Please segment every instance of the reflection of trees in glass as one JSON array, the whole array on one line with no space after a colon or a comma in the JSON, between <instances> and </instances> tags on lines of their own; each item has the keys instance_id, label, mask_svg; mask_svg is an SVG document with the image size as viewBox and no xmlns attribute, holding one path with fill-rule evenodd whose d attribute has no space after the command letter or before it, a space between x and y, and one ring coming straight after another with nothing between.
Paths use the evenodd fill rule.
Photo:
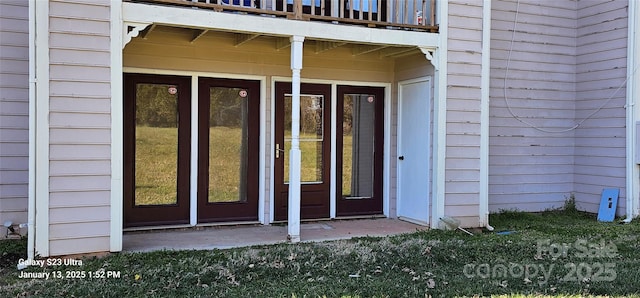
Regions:
<instances>
[{"instance_id":1,"label":"reflection of trees in glass","mask_svg":"<svg viewBox=\"0 0 640 298\"><path fill-rule=\"evenodd\" d=\"M322 133L323 125L323 96L305 95L301 95L300 100L300 134L302 138L308 137L317 138L315 137L322 138L323 132ZM285 115L284 127L285 131L290 132L292 119L291 117L292 105L292 97L287 96L284 104L285 106Z\"/></svg>"},{"instance_id":2,"label":"reflection of trees in glass","mask_svg":"<svg viewBox=\"0 0 640 298\"><path fill-rule=\"evenodd\" d=\"M242 127L245 113L247 96L243 98L238 94L244 89L236 88L231 88L218 87L214 88L210 88L210 97L212 110L210 112L210 117L209 121L210 127L221 126L230 127Z\"/></svg>"},{"instance_id":3,"label":"reflection of trees in glass","mask_svg":"<svg viewBox=\"0 0 640 298\"><path fill-rule=\"evenodd\" d=\"M318 136L322 136L322 125L323 127L322 114L323 102L321 97L317 96L306 96L301 98L301 134L314 134Z\"/></svg>"},{"instance_id":4,"label":"reflection of trees in glass","mask_svg":"<svg viewBox=\"0 0 640 298\"><path fill-rule=\"evenodd\" d=\"M177 127L177 93L173 95L169 93L169 88L176 86L157 84L138 84L136 90L136 125L140 126L159 127Z\"/></svg>"},{"instance_id":5,"label":"reflection of trees in glass","mask_svg":"<svg viewBox=\"0 0 640 298\"><path fill-rule=\"evenodd\" d=\"M344 98L343 123L343 135L351 135L353 126L353 99L351 95L344 94Z\"/></svg>"}]
</instances>

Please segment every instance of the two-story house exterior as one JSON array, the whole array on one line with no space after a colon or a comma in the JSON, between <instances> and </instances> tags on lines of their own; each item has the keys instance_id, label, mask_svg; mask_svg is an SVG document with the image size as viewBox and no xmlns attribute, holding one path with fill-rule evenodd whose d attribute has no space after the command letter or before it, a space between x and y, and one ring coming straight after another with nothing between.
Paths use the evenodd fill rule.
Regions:
<instances>
[{"instance_id":1,"label":"two-story house exterior","mask_svg":"<svg viewBox=\"0 0 640 298\"><path fill-rule=\"evenodd\" d=\"M27 224L30 257L122 250L124 232L129 230L223 224L288 222L288 236L293 242L301 240L300 220L381 216L402 219L437 228L443 216L458 218L465 227L488 227L488 212L506 209L537 211L559 207L572 195L582 210L596 213L603 187L621 189L617 213L630 218L638 215L639 172L636 139L638 84L638 3L633 0L500 1L412 0L216 1L158 0L154 1L86 0L0 1L0 220Z\"/></svg>"}]
</instances>

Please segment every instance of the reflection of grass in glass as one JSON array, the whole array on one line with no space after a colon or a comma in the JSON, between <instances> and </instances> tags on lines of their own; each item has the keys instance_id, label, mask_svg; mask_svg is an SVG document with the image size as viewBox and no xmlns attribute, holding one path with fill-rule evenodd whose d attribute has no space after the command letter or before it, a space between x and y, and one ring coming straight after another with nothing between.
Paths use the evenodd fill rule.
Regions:
<instances>
[{"instance_id":1,"label":"reflection of grass in glass","mask_svg":"<svg viewBox=\"0 0 640 298\"><path fill-rule=\"evenodd\" d=\"M177 200L177 128L137 127L136 132L136 205L176 204ZM231 129L223 127L217 127L210 130L211 145L210 150L209 202L227 202L239 200L239 190L241 129Z\"/></svg>"},{"instance_id":2,"label":"reflection of grass in glass","mask_svg":"<svg viewBox=\"0 0 640 298\"><path fill-rule=\"evenodd\" d=\"M343 136L343 146L342 155L343 159L342 172L342 196L351 196L352 166L352 146L353 138L351 134Z\"/></svg>"},{"instance_id":3,"label":"reflection of grass in glass","mask_svg":"<svg viewBox=\"0 0 640 298\"><path fill-rule=\"evenodd\" d=\"M235 202L240 200L240 175L242 135L242 128L210 127L209 166L209 186L208 201L212 203L215 202Z\"/></svg>"},{"instance_id":4,"label":"reflection of grass in glass","mask_svg":"<svg viewBox=\"0 0 640 298\"><path fill-rule=\"evenodd\" d=\"M135 162L136 166L135 183L136 187L135 194L135 201L137 205L175 204L177 201L176 191L177 187L177 128L163 128L138 126L136 129L136 147Z\"/></svg>"},{"instance_id":5,"label":"reflection of grass in glass","mask_svg":"<svg viewBox=\"0 0 640 298\"><path fill-rule=\"evenodd\" d=\"M317 141L300 141L300 147L302 156L301 165L301 182L319 182L323 181L322 172L322 156L319 156L319 146L322 146L322 142ZM350 136L344 138L343 171L343 194L349 194L351 187L352 151L351 149L352 143L352 138ZM289 150L291 149L291 145L290 141L285 141L285 152L281 152L280 158L284 158L284 172L285 182L289 182ZM301 134L301 139L316 137L313 135L305 135Z\"/></svg>"},{"instance_id":6,"label":"reflection of grass in glass","mask_svg":"<svg viewBox=\"0 0 640 298\"><path fill-rule=\"evenodd\" d=\"M136 128L136 191L135 196L137 205L168 204L176 204L177 170L177 128L144 127L140 126ZM209 202L231 202L239 200L240 190L240 161L241 129L237 128L215 127L210 129L210 149ZM319 159L317 146L320 146L321 142L301 142L302 158L302 181L317 181L322 180L322 165L318 164ZM344 139L343 162L343 179L342 188L345 195L350 194L352 161L351 154L352 138L346 135ZM285 158L285 177L288 181L290 142L286 142L285 153L279 158Z\"/></svg>"},{"instance_id":7,"label":"reflection of grass in glass","mask_svg":"<svg viewBox=\"0 0 640 298\"><path fill-rule=\"evenodd\" d=\"M300 148L302 156L301 165L301 182L323 182L322 171L322 141L300 141ZM285 158L284 163L284 172L285 182L289 183L289 154L291 147L291 141L286 140L285 143L285 152L281 152L280 158ZM310 135L300 134L301 139L309 138L307 139L315 138L315 135Z\"/></svg>"}]
</instances>

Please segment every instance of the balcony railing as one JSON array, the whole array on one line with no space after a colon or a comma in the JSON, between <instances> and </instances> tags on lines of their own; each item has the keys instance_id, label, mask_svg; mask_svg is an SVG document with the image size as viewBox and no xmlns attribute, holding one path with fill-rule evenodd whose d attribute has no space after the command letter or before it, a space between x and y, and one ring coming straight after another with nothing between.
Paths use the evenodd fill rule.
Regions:
<instances>
[{"instance_id":1,"label":"balcony railing","mask_svg":"<svg viewBox=\"0 0 640 298\"><path fill-rule=\"evenodd\" d=\"M435 17L435 10L436 0L124 0L132 2L142 2L167 5L187 6L213 10L221 12L230 12L251 14L267 16L284 17L291 19L323 21L335 23L353 24L390 29L403 29L432 32L437 32L438 28Z\"/></svg>"}]
</instances>

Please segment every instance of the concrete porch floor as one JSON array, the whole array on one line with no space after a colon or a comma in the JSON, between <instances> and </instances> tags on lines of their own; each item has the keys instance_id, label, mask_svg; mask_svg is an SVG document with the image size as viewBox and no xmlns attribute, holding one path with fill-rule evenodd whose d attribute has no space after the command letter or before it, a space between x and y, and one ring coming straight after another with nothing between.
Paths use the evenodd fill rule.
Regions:
<instances>
[{"instance_id":1,"label":"concrete porch floor","mask_svg":"<svg viewBox=\"0 0 640 298\"><path fill-rule=\"evenodd\" d=\"M194 249L198 250L221 249L259 245L283 243L287 243L287 225L250 225L199 227L182 229L128 232L123 235L123 250L131 252L145 252L165 249L170 250L187 250ZM413 232L427 229L427 227L395 219L382 218L378 219L355 219L307 222L301 224L301 242L312 242L345 239L356 237L371 236L379 237Z\"/></svg>"}]
</instances>

